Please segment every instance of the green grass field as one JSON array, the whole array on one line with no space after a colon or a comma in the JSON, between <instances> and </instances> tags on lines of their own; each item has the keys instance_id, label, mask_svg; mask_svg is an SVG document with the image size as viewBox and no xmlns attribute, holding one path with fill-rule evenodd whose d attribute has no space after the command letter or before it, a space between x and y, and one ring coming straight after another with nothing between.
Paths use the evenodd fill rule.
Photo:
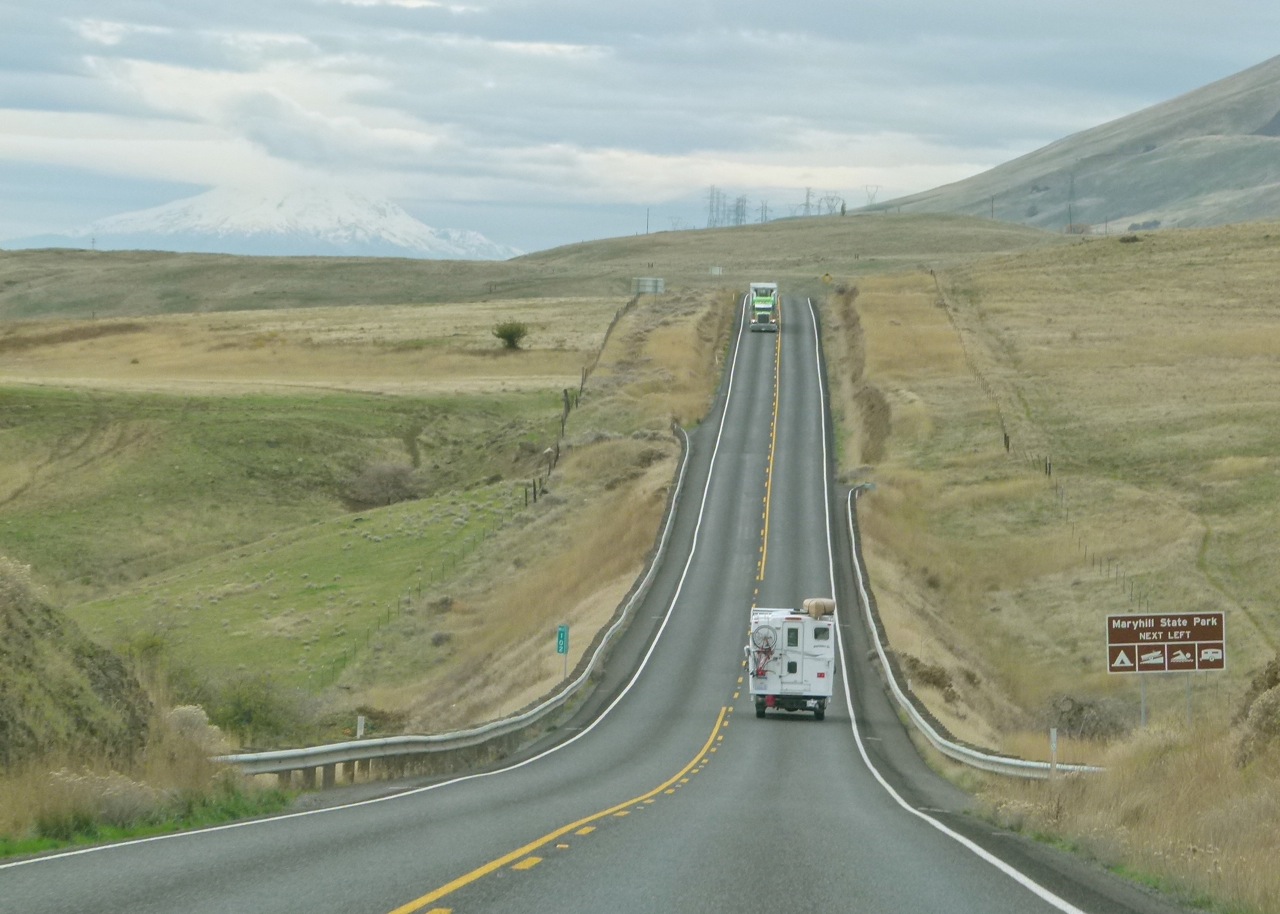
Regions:
<instances>
[{"instance_id":1,"label":"green grass field","mask_svg":"<svg viewBox=\"0 0 1280 914\"><path fill-rule=\"evenodd\" d=\"M257 543L278 532L342 515L351 483L370 463L387 462L414 469L424 494L462 491L493 477L523 477L522 459L554 443L560 408L559 391L420 397L381 397L340 394L173 396L27 387L0 391L0 438L7 454L0 497L0 551L35 566L41 579L63 598L92 596L220 551Z\"/></svg>"},{"instance_id":2,"label":"green grass field","mask_svg":"<svg viewBox=\"0 0 1280 914\"><path fill-rule=\"evenodd\" d=\"M407 612L428 612L427 597L467 562L479 545L523 509L522 490L508 481L320 521L267 534L262 540L190 563L107 597L73 606L71 614L91 636L127 651L141 646L162 649L169 663L211 675L248 677L268 671L278 686L315 692L334 683L346 669L378 649L383 627ZM449 646L424 644L419 661L426 667Z\"/></svg>"}]
</instances>

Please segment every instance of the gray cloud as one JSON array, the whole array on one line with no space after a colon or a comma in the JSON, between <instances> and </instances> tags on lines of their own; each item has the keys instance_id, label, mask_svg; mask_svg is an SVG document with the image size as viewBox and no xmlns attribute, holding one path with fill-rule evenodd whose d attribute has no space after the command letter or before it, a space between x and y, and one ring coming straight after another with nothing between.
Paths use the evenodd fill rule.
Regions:
<instances>
[{"instance_id":1,"label":"gray cloud","mask_svg":"<svg viewBox=\"0 0 1280 914\"><path fill-rule=\"evenodd\" d=\"M691 221L708 183L759 199L801 199L807 184L857 197L865 184L902 194L963 176L1077 131L1196 88L1267 58L1280 13L1247 0L1221 0L1211 8L1174 8L1164 0L1087 0L1051 5L1002 0L967 5L937 0L816 0L801 4L691 0L618 5L580 0L298 0L181 4L143 0L49 0L4 14L0 27L0 116L16 128L0 132L0 193L14 195L20 176L72 174L138 188L139 208L158 187L209 185L263 173L342 177L414 204L430 223L428 208L466 215L499 240L534 248L583 236L573 225L633 224L642 201L672 209L671 220ZM505 207L522 232L536 232L538 207L558 207L557 230L508 238L490 226ZM149 158L164 164L162 175L145 166ZM24 190L24 210L41 212Z\"/></svg>"}]
</instances>

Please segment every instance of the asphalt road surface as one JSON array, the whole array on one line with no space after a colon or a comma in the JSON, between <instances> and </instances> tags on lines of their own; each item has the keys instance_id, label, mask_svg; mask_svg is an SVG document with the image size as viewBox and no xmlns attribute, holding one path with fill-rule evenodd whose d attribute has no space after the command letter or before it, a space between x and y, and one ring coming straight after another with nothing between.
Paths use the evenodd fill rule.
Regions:
<instances>
[{"instance_id":1,"label":"asphalt road surface","mask_svg":"<svg viewBox=\"0 0 1280 914\"><path fill-rule=\"evenodd\" d=\"M869 644L856 602L840 493L829 490L830 434L816 316L807 299L785 298L780 334L748 333L740 319L724 382L710 416L692 433L689 474L674 517L668 555L592 697L568 725L503 768L364 800L227 827L0 864L0 912L7 914L214 914L445 912L490 914L766 911L983 914L1061 912L1168 914L1179 909L1086 863L989 826L965 812L968 798L929 771L916 755L867 658ZM794 606L811 596L836 596L841 639L836 698L821 723L807 713L772 712L757 720L744 681L743 654L751 606ZM326 802L356 795L337 791Z\"/></svg>"}]
</instances>

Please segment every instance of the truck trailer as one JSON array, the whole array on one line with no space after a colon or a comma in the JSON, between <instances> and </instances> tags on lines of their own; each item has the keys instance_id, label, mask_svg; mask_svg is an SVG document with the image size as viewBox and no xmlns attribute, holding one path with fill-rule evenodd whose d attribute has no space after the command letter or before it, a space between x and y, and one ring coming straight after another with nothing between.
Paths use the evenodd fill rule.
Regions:
<instances>
[{"instance_id":1,"label":"truck trailer","mask_svg":"<svg viewBox=\"0 0 1280 914\"><path fill-rule=\"evenodd\" d=\"M751 331L778 332L778 311L779 297L777 284L773 282L751 282L749 288L749 297L751 305Z\"/></svg>"},{"instance_id":2,"label":"truck trailer","mask_svg":"<svg viewBox=\"0 0 1280 914\"><path fill-rule=\"evenodd\" d=\"M804 600L802 609L784 608L755 608L751 610L749 636L745 651L749 675L750 693L753 697L757 718L764 718L768 710L812 711L816 720L823 721L827 704L833 693L835 650L835 601L824 597Z\"/></svg>"}]
</instances>

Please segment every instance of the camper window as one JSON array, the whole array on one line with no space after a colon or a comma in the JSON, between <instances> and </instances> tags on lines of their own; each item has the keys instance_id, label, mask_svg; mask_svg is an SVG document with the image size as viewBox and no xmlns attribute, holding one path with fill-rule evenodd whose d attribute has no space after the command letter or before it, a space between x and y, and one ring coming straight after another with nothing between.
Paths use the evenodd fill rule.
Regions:
<instances>
[{"instance_id":1,"label":"camper window","mask_svg":"<svg viewBox=\"0 0 1280 914\"><path fill-rule=\"evenodd\" d=\"M820 626L813 629L813 636L815 641L824 641L829 640L830 634L830 627Z\"/></svg>"},{"instance_id":2,"label":"camper window","mask_svg":"<svg viewBox=\"0 0 1280 914\"><path fill-rule=\"evenodd\" d=\"M786 643L788 647L795 647L799 646L799 629L794 627L787 628Z\"/></svg>"}]
</instances>

